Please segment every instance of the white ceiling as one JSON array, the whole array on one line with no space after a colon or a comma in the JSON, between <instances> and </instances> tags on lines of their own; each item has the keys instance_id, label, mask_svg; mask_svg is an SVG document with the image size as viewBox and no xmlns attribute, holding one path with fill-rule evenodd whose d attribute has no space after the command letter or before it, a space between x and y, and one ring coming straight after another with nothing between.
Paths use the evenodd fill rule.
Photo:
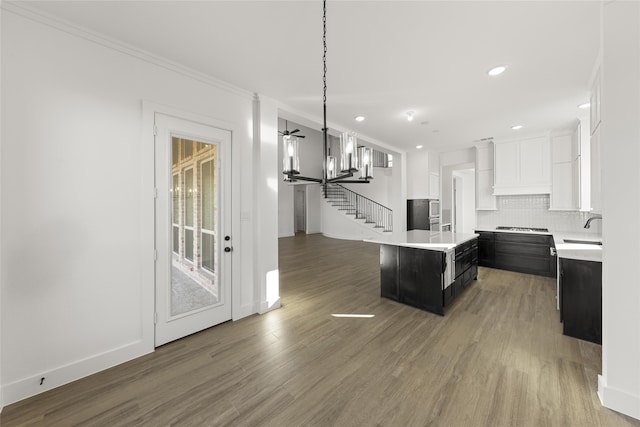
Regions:
<instances>
[{"instance_id":1,"label":"white ceiling","mask_svg":"<svg viewBox=\"0 0 640 427\"><path fill-rule=\"evenodd\" d=\"M442 151L471 146L475 140L488 137L503 138L565 128L581 113L576 105L588 101L589 81L598 52L600 1L468 1L335 1L328 1L327 105L330 124L357 131L367 137L414 152L416 144ZM272 97L291 107L291 113L322 118L322 1L306 1L35 1L28 4L55 16L164 57L247 90ZM500 77L488 77L487 70L500 63L509 67ZM415 121L407 122L405 112L415 111ZM367 117L361 124L352 120L359 113ZM510 129L515 123L525 126L517 132Z\"/></svg>"}]
</instances>

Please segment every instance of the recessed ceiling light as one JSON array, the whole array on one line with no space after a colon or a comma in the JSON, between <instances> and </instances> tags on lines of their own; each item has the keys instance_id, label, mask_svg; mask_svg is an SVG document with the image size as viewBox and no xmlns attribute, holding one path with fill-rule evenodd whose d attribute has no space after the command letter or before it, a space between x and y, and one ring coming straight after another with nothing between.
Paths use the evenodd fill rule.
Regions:
<instances>
[{"instance_id":1,"label":"recessed ceiling light","mask_svg":"<svg viewBox=\"0 0 640 427\"><path fill-rule=\"evenodd\" d=\"M422 149L423 147L423 145L416 145L416 149Z\"/></svg>"},{"instance_id":2,"label":"recessed ceiling light","mask_svg":"<svg viewBox=\"0 0 640 427\"><path fill-rule=\"evenodd\" d=\"M359 122L361 122L365 120L365 117L361 115L359 115L355 117L355 120Z\"/></svg>"},{"instance_id":3,"label":"recessed ceiling light","mask_svg":"<svg viewBox=\"0 0 640 427\"><path fill-rule=\"evenodd\" d=\"M588 103L585 103L578 105L578 108L582 109L586 109L590 107L590 103L586 102Z\"/></svg>"},{"instance_id":4,"label":"recessed ceiling light","mask_svg":"<svg viewBox=\"0 0 640 427\"><path fill-rule=\"evenodd\" d=\"M496 76L501 74L505 71L507 67L505 66L498 66L489 70L487 73L490 76Z\"/></svg>"},{"instance_id":5,"label":"recessed ceiling light","mask_svg":"<svg viewBox=\"0 0 640 427\"><path fill-rule=\"evenodd\" d=\"M522 128L524 126L520 125L515 125L510 128L513 130L518 130Z\"/></svg>"},{"instance_id":6,"label":"recessed ceiling light","mask_svg":"<svg viewBox=\"0 0 640 427\"><path fill-rule=\"evenodd\" d=\"M407 119L407 121L411 122L412 120L413 122L414 117L414 113L413 111L409 111L406 113Z\"/></svg>"}]
</instances>

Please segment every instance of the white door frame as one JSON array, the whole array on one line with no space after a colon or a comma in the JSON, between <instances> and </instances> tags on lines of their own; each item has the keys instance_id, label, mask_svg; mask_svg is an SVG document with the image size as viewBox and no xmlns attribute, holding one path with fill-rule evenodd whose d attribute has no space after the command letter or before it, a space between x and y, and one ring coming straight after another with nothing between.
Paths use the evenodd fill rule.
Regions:
<instances>
[{"instance_id":1,"label":"white door frame","mask_svg":"<svg viewBox=\"0 0 640 427\"><path fill-rule=\"evenodd\" d=\"M149 101L142 100L142 135L143 139L141 149L143 161L141 168L141 186L144 194L149 194L148 198L140 201L142 214L140 219L142 240L141 253L142 306L141 313L142 341L146 352L153 352L155 348L155 198L156 191L155 184L154 118L156 113L172 116L208 125L230 131L232 140L231 145L232 182L231 203L232 226L231 231L235 241L234 250L234 261L232 265L231 276L232 283L231 296L232 301L231 310L232 319L235 319L240 310L241 292L241 269L240 262L242 250L239 243L240 237L240 221L238 221L240 209L240 173L237 162L241 155L241 148L235 137L239 131L238 125L181 109Z\"/></svg>"}]
</instances>

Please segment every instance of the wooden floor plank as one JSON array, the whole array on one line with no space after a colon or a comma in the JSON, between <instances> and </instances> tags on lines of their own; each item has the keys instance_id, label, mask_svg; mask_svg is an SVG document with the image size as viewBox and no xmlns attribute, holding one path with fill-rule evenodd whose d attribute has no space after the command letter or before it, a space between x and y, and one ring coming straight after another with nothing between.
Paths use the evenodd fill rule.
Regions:
<instances>
[{"instance_id":1,"label":"wooden floor plank","mask_svg":"<svg viewBox=\"0 0 640 427\"><path fill-rule=\"evenodd\" d=\"M280 239L279 261L282 308L266 314L229 322L161 347L151 354L4 408L0 416L1 426L169 426L233 425L240 426L640 426L640 422L601 407L596 392L601 362L601 346L564 336L555 306L555 283L553 279L491 269L479 268L479 278L447 309L444 318L379 297L379 246L360 242L329 239L317 234ZM335 318L332 314L374 314L374 318Z\"/></svg>"}]
</instances>

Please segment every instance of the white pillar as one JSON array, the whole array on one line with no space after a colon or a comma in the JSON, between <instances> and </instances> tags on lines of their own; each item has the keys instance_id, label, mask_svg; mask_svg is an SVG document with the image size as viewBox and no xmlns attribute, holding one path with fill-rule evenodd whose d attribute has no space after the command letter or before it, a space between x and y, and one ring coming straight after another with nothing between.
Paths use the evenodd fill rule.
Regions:
<instances>
[{"instance_id":1,"label":"white pillar","mask_svg":"<svg viewBox=\"0 0 640 427\"><path fill-rule=\"evenodd\" d=\"M599 378L598 394L604 406L636 418L640 419L640 167L640 58L640 2L613 1L603 4L602 39L602 73L603 79L601 109L601 150L603 233L603 327L602 374Z\"/></svg>"}]
</instances>

